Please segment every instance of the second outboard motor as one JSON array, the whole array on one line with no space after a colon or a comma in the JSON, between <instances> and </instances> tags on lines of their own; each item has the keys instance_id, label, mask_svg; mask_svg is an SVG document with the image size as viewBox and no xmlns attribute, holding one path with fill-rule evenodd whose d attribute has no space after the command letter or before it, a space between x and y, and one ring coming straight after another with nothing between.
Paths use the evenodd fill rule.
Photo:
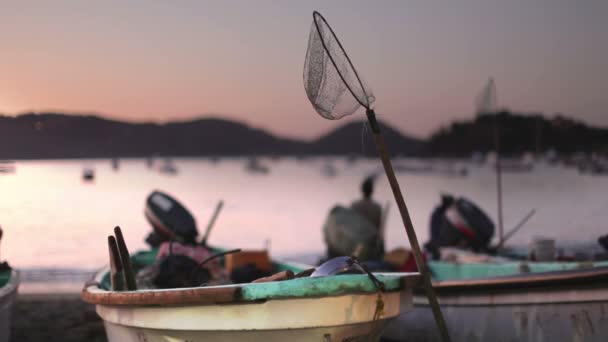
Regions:
<instances>
[{"instance_id":1,"label":"second outboard motor","mask_svg":"<svg viewBox=\"0 0 608 342\"><path fill-rule=\"evenodd\" d=\"M491 219L477 206L470 200L461 197L455 200L448 206L444 208L443 214L438 216L433 222L432 231L438 234L431 237L435 246L440 247L455 246L468 247L477 252L483 251L487 251L490 242L494 234L495 226Z\"/></svg>"}]
</instances>

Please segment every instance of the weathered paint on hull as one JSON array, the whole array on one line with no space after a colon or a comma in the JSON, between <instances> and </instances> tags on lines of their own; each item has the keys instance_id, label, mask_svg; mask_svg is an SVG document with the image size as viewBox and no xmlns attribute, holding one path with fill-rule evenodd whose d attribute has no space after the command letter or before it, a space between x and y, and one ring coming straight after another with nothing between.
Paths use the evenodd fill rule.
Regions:
<instances>
[{"instance_id":1,"label":"weathered paint on hull","mask_svg":"<svg viewBox=\"0 0 608 342\"><path fill-rule=\"evenodd\" d=\"M11 278L10 280L4 287L0 288L0 342L8 342L10 339L10 328L12 309L13 304L15 299L17 295L17 290L19 282L19 275L17 271L12 271Z\"/></svg>"},{"instance_id":2,"label":"weathered paint on hull","mask_svg":"<svg viewBox=\"0 0 608 342\"><path fill-rule=\"evenodd\" d=\"M306 342L317 341L321 342L360 341L371 342L378 341L378 336L370 338L369 334L372 330L385 327L387 322L384 320L379 322L335 327L311 328L307 329L248 331L196 331L162 330L134 328L117 325L104 321L108 341L113 342L186 342L199 341L232 342L242 341L255 342Z\"/></svg>"},{"instance_id":3,"label":"weathered paint on hull","mask_svg":"<svg viewBox=\"0 0 608 342\"><path fill-rule=\"evenodd\" d=\"M535 342L566 341L570 342L608 342L608 289L599 289L584 289L569 291L553 291L539 292L533 291L522 295L510 294L499 296L494 295L472 297L468 296L440 299L442 310L449 329L452 341L456 341ZM415 297L415 309L390 323L385 332L385 337L401 341L416 341L431 342L440 341L430 307L424 303L424 299Z\"/></svg>"},{"instance_id":4,"label":"weathered paint on hull","mask_svg":"<svg viewBox=\"0 0 608 342\"><path fill-rule=\"evenodd\" d=\"M364 341L376 340L390 319L410 310L412 301L410 290L383 294L384 306L380 319L375 320L377 294L366 294L348 295L320 298L272 300L261 303L241 304L166 307L126 307L97 305L97 311L104 321L109 342L200 341L204 340L215 341L288 341L292 342L305 341L341 341L347 338Z\"/></svg>"}]
</instances>

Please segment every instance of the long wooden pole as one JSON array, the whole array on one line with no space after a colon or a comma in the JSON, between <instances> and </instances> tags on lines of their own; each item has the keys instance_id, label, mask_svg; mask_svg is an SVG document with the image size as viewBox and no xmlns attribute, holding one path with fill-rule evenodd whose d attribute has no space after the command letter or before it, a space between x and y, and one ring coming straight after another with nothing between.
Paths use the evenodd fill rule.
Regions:
<instances>
[{"instance_id":1,"label":"long wooden pole","mask_svg":"<svg viewBox=\"0 0 608 342\"><path fill-rule=\"evenodd\" d=\"M412 248L416 263L423 280L423 287L425 288L430 305L443 341L447 342L451 341L448 330L432 285L428 269L423 257L413 225L407 208L392 166L386 146L373 110L369 108L366 112L369 123L374 136L377 149L382 161L383 166L400 212L409 241Z\"/></svg>"}]
</instances>

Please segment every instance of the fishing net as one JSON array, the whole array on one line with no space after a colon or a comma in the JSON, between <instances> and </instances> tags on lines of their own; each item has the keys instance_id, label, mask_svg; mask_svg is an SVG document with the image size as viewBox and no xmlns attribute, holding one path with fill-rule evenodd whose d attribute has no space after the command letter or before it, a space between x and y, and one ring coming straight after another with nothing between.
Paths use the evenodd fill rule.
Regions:
<instances>
[{"instance_id":1,"label":"fishing net","mask_svg":"<svg viewBox=\"0 0 608 342\"><path fill-rule=\"evenodd\" d=\"M375 99L371 91L358 74L338 39L326 20L316 10L313 14L313 20L306 54L303 77L305 90L310 101L317 112L325 118L335 120L354 113L361 105L369 110Z\"/></svg>"},{"instance_id":2,"label":"fishing net","mask_svg":"<svg viewBox=\"0 0 608 342\"><path fill-rule=\"evenodd\" d=\"M488 82L481 92L477 97L476 102L477 115L492 114L497 111L497 97L496 88L494 82L491 77Z\"/></svg>"}]
</instances>

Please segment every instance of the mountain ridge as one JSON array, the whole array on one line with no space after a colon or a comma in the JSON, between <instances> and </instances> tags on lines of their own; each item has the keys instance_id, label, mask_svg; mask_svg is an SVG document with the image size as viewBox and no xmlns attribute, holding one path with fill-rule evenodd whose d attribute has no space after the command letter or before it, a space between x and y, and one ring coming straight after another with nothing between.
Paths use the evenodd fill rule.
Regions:
<instances>
[{"instance_id":1,"label":"mountain ridge","mask_svg":"<svg viewBox=\"0 0 608 342\"><path fill-rule=\"evenodd\" d=\"M241 155L291 154L296 155L339 154L369 155L376 152L371 143L371 133L367 135L365 147L361 153L362 146L360 142L362 122L349 122L313 140L304 140L280 136L242 122L215 117L200 117L190 120L171 121L164 123L145 122L141 123L126 122L114 119L108 119L96 114L67 114L52 112L35 113L31 112L13 116L0 116L0 159L96 158L113 157L142 157L152 155L186 156ZM417 155L422 153L424 144L422 140L408 137L386 124L382 124L386 132L385 137L397 154ZM360 139L353 141L347 138L358 135Z\"/></svg>"}]
</instances>

